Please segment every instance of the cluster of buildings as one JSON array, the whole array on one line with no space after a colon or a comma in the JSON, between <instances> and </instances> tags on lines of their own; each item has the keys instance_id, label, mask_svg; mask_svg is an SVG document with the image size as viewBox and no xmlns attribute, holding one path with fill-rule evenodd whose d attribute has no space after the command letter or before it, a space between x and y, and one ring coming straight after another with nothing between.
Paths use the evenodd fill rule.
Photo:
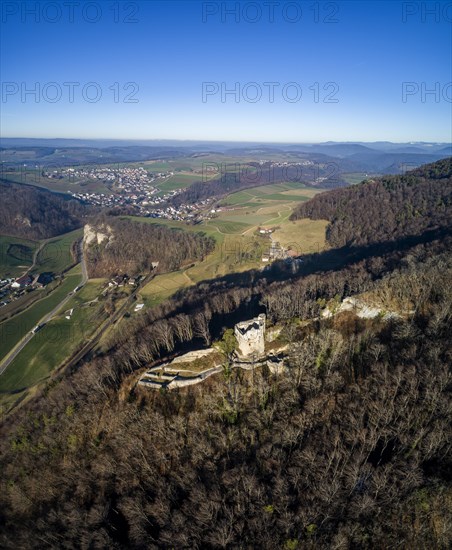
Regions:
<instances>
[{"instance_id":1,"label":"cluster of buildings","mask_svg":"<svg viewBox=\"0 0 452 550\"><path fill-rule=\"evenodd\" d=\"M104 286L103 296L106 296L108 293L117 289L123 289L129 287L136 288L137 286L144 277L140 275L136 276L130 276L126 274L121 274L110 278L110 280L104 283L103 288ZM158 269L159 262L157 261L151 263L152 270Z\"/></svg>"},{"instance_id":2,"label":"cluster of buildings","mask_svg":"<svg viewBox=\"0 0 452 550\"><path fill-rule=\"evenodd\" d=\"M170 219L171 220L182 221L194 223L199 223L206 219L210 219L216 212L215 208L211 210L208 213L204 212L215 199L213 198L208 198L193 204L184 204L177 206L166 204L152 210L148 210L145 215L149 217Z\"/></svg>"},{"instance_id":3,"label":"cluster of buildings","mask_svg":"<svg viewBox=\"0 0 452 550\"><path fill-rule=\"evenodd\" d=\"M271 167L285 167L306 166L310 166L314 165L314 162L309 160L304 160L296 162L290 161L277 161L259 160L258 162L260 166L265 165Z\"/></svg>"},{"instance_id":4,"label":"cluster of buildings","mask_svg":"<svg viewBox=\"0 0 452 550\"><path fill-rule=\"evenodd\" d=\"M9 295L11 291L11 285L14 281L14 279L12 278L7 278L5 279L1 279L0 282L0 301L0 307L2 307L8 304L11 300L9 296Z\"/></svg>"},{"instance_id":5,"label":"cluster of buildings","mask_svg":"<svg viewBox=\"0 0 452 550\"><path fill-rule=\"evenodd\" d=\"M88 204L98 206L111 208L116 207L130 207L134 209L137 215L147 216L152 212L156 206L165 204L173 197L182 191L181 189L174 190L158 196L155 195L160 191L152 186L144 190L133 189L123 189L119 192L112 192L111 194L99 193L77 193L71 192L72 196Z\"/></svg>"},{"instance_id":6,"label":"cluster of buildings","mask_svg":"<svg viewBox=\"0 0 452 550\"><path fill-rule=\"evenodd\" d=\"M142 167L135 167L131 166L121 167L115 167L93 166L91 167L71 167L58 170L48 171L43 171L43 176L50 178L64 178L74 182L90 180L97 180L126 189L130 186L135 187L141 185L146 186L159 179L167 178L175 174L173 172L163 173L150 173Z\"/></svg>"},{"instance_id":7,"label":"cluster of buildings","mask_svg":"<svg viewBox=\"0 0 452 550\"><path fill-rule=\"evenodd\" d=\"M45 174L49 177L64 177L74 181L79 180L97 179L103 181L111 189L111 193L83 192L71 192L72 196L88 204L104 208L125 207L132 209L137 216L153 217L181 221L195 221L199 213L211 203L213 199L207 199L193 205L185 205L175 206L170 204L172 199L185 189L176 189L162 193L155 183L173 176L174 172L165 172L151 173L141 167L122 168L94 167L89 169L77 168L70 168Z\"/></svg>"},{"instance_id":8,"label":"cluster of buildings","mask_svg":"<svg viewBox=\"0 0 452 550\"><path fill-rule=\"evenodd\" d=\"M2 307L24 295L27 292L38 289L43 288L54 279L54 275L48 271L34 276L27 274L17 278L8 278L0 280L0 307Z\"/></svg>"},{"instance_id":9,"label":"cluster of buildings","mask_svg":"<svg viewBox=\"0 0 452 550\"><path fill-rule=\"evenodd\" d=\"M122 287L131 286L135 287L141 279L141 276L134 277L130 277L126 274L122 274L124 275L119 275L112 277L109 281L105 283L106 291L104 294L109 290ZM158 265L159 262L153 262L152 266L154 270Z\"/></svg>"}]
</instances>

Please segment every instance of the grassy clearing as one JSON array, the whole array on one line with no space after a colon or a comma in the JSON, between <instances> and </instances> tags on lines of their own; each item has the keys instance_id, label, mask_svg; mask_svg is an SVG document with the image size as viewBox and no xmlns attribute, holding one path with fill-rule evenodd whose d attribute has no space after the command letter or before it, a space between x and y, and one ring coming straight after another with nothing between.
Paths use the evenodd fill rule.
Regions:
<instances>
[{"instance_id":1,"label":"grassy clearing","mask_svg":"<svg viewBox=\"0 0 452 550\"><path fill-rule=\"evenodd\" d=\"M239 191L228 196L222 201L224 204L237 205L244 204L252 200L260 200L264 199L269 200L283 200L282 197L289 202L304 200L311 198L324 190L309 188L302 184L294 182L295 183L289 183L273 184L265 186L261 186Z\"/></svg>"},{"instance_id":2,"label":"grassy clearing","mask_svg":"<svg viewBox=\"0 0 452 550\"><path fill-rule=\"evenodd\" d=\"M157 276L140 291L140 297L147 307L152 307L175 294L178 290L192 285L204 280L211 279L231 273L244 271L253 268L260 267L262 254L268 250L269 240L261 237L234 234L236 235L224 235L223 242L217 242L215 250L202 261L182 270Z\"/></svg>"},{"instance_id":3,"label":"grassy clearing","mask_svg":"<svg viewBox=\"0 0 452 550\"><path fill-rule=\"evenodd\" d=\"M26 310L10 319L0 324L0 358L6 356L9 352L40 320L43 317L60 303L66 295L76 287L80 280L80 266L75 266L77 267L70 271L59 286L48 296L38 301ZM6 372L0 378L1 381Z\"/></svg>"},{"instance_id":4,"label":"grassy clearing","mask_svg":"<svg viewBox=\"0 0 452 550\"><path fill-rule=\"evenodd\" d=\"M341 174L342 178L348 183L352 185L358 184L362 182L363 180L368 179L371 177L376 177L379 175L373 174L368 174L363 172L361 173L347 173Z\"/></svg>"},{"instance_id":5,"label":"grassy clearing","mask_svg":"<svg viewBox=\"0 0 452 550\"><path fill-rule=\"evenodd\" d=\"M39 244L39 242L7 236L0 236L0 277L17 277L32 265L33 259L33 255Z\"/></svg>"},{"instance_id":6,"label":"grassy clearing","mask_svg":"<svg viewBox=\"0 0 452 550\"><path fill-rule=\"evenodd\" d=\"M168 298L178 290L187 286L189 286L194 283L185 273L185 270L158 275L140 290L140 296L147 307L151 307L156 305L164 300Z\"/></svg>"},{"instance_id":7,"label":"grassy clearing","mask_svg":"<svg viewBox=\"0 0 452 550\"><path fill-rule=\"evenodd\" d=\"M248 226L246 229L265 224L267 220L272 219L278 216L277 210L273 209L269 212L265 213L256 213L260 210L255 211L251 210L243 210L241 209L234 212L229 213L222 218L226 221L237 223L242 223Z\"/></svg>"},{"instance_id":8,"label":"grassy clearing","mask_svg":"<svg viewBox=\"0 0 452 550\"><path fill-rule=\"evenodd\" d=\"M193 232L204 233L216 239L219 243L223 239L222 235L215 226L211 225L207 222L203 223L204 224L190 225L180 221L168 220L160 218L145 218L133 216L124 216L120 218L130 219L130 220L138 222L164 226L169 228Z\"/></svg>"},{"instance_id":9,"label":"grassy clearing","mask_svg":"<svg viewBox=\"0 0 452 550\"><path fill-rule=\"evenodd\" d=\"M59 280L54 280L45 287L45 289L37 289L37 290L28 292L4 306L1 307L0 312L0 322L9 318L15 315L29 307L34 303L42 299L51 293L59 284Z\"/></svg>"},{"instance_id":10,"label":"grassy clearing","mask_svg":"<svg viewBox=\"0 0 452 550\"><path fill-rule=\"evenodd\" d=\"M38 255L37 264L33 270L34 273L44 272L48 271L56 273L60 273L74 262L71 252L71 247L74 242L83 236L83 229L79 229L60 236L49 241L44 247Z\"/></svg>"},{"instance_id":11,"label":"grassy clearing","mask_svg":"<svg viewBox=\"0 0 452 550\"><path fill-rule=\"evenodd\" d=\"M278 193L273 193L265 196L266 200L290 202L300 202L304 201L309 200L309 197L294 194Z\"/></svg>"},{"instance_id":12,"label":"grassy clearing","mask_svg":"<svg viewBox=\"0 0 452 550\"><path fill-rule=\"evenodd\" d=\"M321 250L325 245L325 229L327 222L315 222L308 220L301 220L295 223L288 221L295 205L323 191L319 189L310 189L297 182L289 182L240 191L231 195L223 202L234 205L234 210L222 210L218 217L207 221L200 225L191 226L181 222L151 218L129 218L139 222L156 224L187 231L201 231L214 237L216 241L216 249L202 261L190 267L173 273L160 275L156 277L141 290L141 298L147 307L151 307L170 297L180 289L201 281L211 279L231 273L262 267L262 255L268 252L270 239L255 234L259 226L280 227L275 235L275 240L279 240L283 246L292 245L292 249L300 249L300 254L314 250Z\"/></svg>"},{"instance_id":13,"label":"grassy clearing","mask_svg":"<svg viewBox=\"0 0 452 550\"><path fill-rule=\"evenodd\" d=\"M60 313L39 332L34 337L14 360L0 378L0 392L16 392L32 386L43 380L68 357L79 348L82 343L92 335L99 325L106 317L102 313L103 305L98 302L91 302L101 293L101 286L98 282L88 282L79 293L75 294ZM66 319L65 315L70 309L74 309L70 320Z\"/></svg>"},{"instance_id":14,"label":"grassy clearing","mask_svg":"<svg viewBox=\"0 0 452 550\"><path fill-rule=\"evenodd\" d=\"M202 174L184 173L178 173L170 177L161 183L155 182L156 187L158 187L161 191L166 192L171 191L176 189L185 188L192 184L193 182L202 180Z\"/></svg>"},{"instance_id":15,"label":"grassy clearing","mask_svg":"<svg viewBox=\"0 0 452 550\"><path fill-rule=\"evenodd\" d=\"M222 218L209 220L208 225L209 225L217 228L219 232L226 234L241 234L252 225L249 223L245 223L240 221Z\"/></svg>"},{"instance_id":16,"label":"grassy clearing","mask_svg":"<svg viewBox=\"0 0 452 550\"><path fill-rule=\"evenodd\" d=\"M273 234L274 240L279 242L284 247L295 251L298 255L315 252L319 252L324 249L326 244L325 237L326 228L329 222L322 220L316 220L303 219L295 221L289 221L280 226Z\"/></svg>"},{"instance_id":17,"label":"grassy clearing","mask_svg":"<svg viewBox=\"0 0 452 550\"><path fill-rule=\"evenodd\" d=\"M33 264L33 256L39 245L39 241L35 241L6 236L0 236L0 277L16 277L24 273ZM71 253L71 247L73 242L82 237L83 233L82 228L69 233L59 236L48 241L40 252L37 259L37 263L32 272L34 274L49 271L56 273L60 273L74 262Z\"/></svg>"},{"instance_id":18,"label":"grassy clearing","mask_svg":"<svg viewBox=\"0 0 452 550\"><path fill-rule=\"evenodd\" d=\"M64 178L58 179L43 177L39 169L32 169L18 172L5 172L4 176L6 180L15 183L31 185L52 191L65 194L70 192L79 193L98 193L111 194L111 190L100 180L74 180L74 178ZM62 169L62 165L57 167Z\"/></svg>"}]
</instances>

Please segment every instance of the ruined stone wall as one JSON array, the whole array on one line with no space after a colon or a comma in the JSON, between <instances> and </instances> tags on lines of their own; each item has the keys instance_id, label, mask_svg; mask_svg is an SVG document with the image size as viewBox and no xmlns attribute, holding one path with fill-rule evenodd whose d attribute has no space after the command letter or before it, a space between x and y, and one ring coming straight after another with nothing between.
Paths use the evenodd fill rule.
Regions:
<instances>
[{"instance_id":1,"label":"ruined stone wall","mask_svg":"<svg viewBox=\"0 0 452 550\"><path fill-rule=\"evenodd\" d=\"M257 318L236 324L234 331L238 346L238 355L245 358L260 357L265 354L265 314L261 314Z\"/></svg>"}]
</instances>

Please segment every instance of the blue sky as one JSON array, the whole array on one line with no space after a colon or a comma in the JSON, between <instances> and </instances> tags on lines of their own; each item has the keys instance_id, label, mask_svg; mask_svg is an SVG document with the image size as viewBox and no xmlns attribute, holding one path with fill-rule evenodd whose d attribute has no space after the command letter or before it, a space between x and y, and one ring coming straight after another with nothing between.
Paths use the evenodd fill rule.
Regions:
<instances>
[{"instance_id":1,"label":"blue sky","mask_svg":"<svg viewBox=\"0 0 452 550\"><path fill-rule=\"evenodd\" d=\"M92 2L63 0L59 2L3 2L1 6L1 136L6 137L57 137L131 139L185 139L277 142L358 141L452 141L452 2L318 2L312 1L284 2L202 2L198 1Z\"/></svg>"}]
</instances>

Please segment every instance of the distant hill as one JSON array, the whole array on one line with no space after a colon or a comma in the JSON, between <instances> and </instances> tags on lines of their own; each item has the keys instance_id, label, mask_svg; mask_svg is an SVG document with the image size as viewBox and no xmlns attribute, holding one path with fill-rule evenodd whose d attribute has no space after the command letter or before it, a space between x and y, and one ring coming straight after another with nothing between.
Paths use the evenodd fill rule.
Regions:
<instances>
[{"instance_id":1,"label":"distant hill","mask_svg":"<svg viewBox=\"0 0 452 550\"><path fill-rule=\"evenodd\" d=\"M342 144L334 144L320 145L315 148L318 152L322 152L329 155L343 157L348 157L355 154L365 153L378 155L379 152L369 147L363 145L351 143L346 143Z\"/></svg>"},{"instance_id":2,"label":"distant hill","mask_svg":"<svg viewBox=\"0 0 452 550\"><path fill-rule=\"evenodd\" d=\"M402 174L408 171L424 164L432 163L445 157L445 155L438 153L421 153L417 154L413 153L385 153L381 154L367 153L358 153L346 158L355 164L360 170L387 174Z\"/></svg>"},{"instance_id":3,"label":"distant hill","mask_svg":"<svg viewBox=\"0 0 452 550\"><path fill-rule=\"evenodd\" d=\"M70 166L84 164L103 164L111 162L129 162L142 161L150 159L173 158L184 156L187 152L171 147L155 147L136 145L138 146L113 146L101 148L85 147L75 147L71 146L50 148L30 147L3 148L0 152L1 159L5 167L12 167L25 164L32 164L39 160L39 166Z\"/></svg>"},{"instance_id":4,"label":"distant hill","mask_svg":"<svg viewBox=\"0 0 452 550\"><path fill-rule=\"evenodd\" d=\"M0 233L24 238L37 239L49 238L75 229L82 225L82 219L88 209L75 200L68 199L61 195L26 185L13 184L0 180Z\"/></svg>"},{"instance_id":5,"label":"distant hill","mask_svg":"<svg viewBox=\"0 0 452 550\"><path fill-rule=\"evenodd\" d=\"M393 153L405 153L424 154L429 152L424 149L419 147L413 146L406 146L404 147L396 148L391 151Z\"/></svg>"},{"instance_id":6,"label":"distant hill","mask_svg":"<svg viewBox=\"0 0 452 550\"><path fill-rule=\"evenodd\" d=\"M292 215L292 219L308 218L329 220L330 224L327 229L327 240L334 247L360 245L393 240L419 234L427 230L442 228L446 229L452 227L452 159L448 158L422 167L401 176L388 176L343 189L337 189L317 196L298 207Z\"/></svg>"},{"instance_id":7,"label":"distant hill","mask_svg":"<svg viewBox=\"0 0 452 550\"><path fill-rule=\"evenodd\" d=\"M228 142L210 142L167 140L92 140L0 138L0 160L5 167L36 163L60 166L78 165L83 163L102 164L113 162L137 162L152 159L189 157L194 154L211 153L250 157L260 159L269 155L302 154L311 160L316 161L316 155L322 155L336 161L341 172L403 173L407 169L398 167L409 162L411 167L435 161L451 154L451 145L446 143L428 143L424 142L402 143L380 142L336 142L293 144L287 144Z\"/></svg>"},{"instance_id":8,"label":"distant hill","mask_svg":"<svg viewBox=\"0 0 452 550\"><path fill-rule=\"evenodd\" d=\"M435 154L448 155L452 155L452 146L448 146L446 147L441 149L437 151L435 151Z\"/></svg>"}]
</instances>

